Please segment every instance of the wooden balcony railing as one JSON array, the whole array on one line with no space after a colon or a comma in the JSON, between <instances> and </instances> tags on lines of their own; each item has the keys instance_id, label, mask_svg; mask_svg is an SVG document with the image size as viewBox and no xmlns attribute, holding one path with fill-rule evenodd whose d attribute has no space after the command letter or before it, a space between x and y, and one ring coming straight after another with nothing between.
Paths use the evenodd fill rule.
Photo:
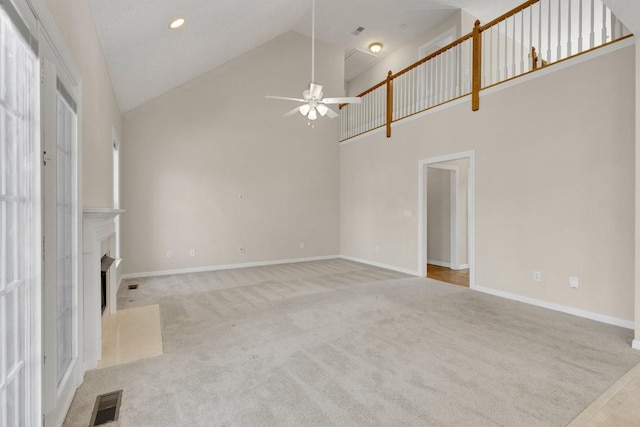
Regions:
<instances>
[{"instance_id":1,"label":"wooden balcony railing","mask_svg":"<svg viewBox=\"0 0 640 427\"><path fill-rule=\"evenodd\" d=\"M470 95L472 111L480 109L480 91L485 89L586 52L632 36L630 32L601 0L530 0L484 25L477 21L470 33L396 73L389 72L386 79L359 95L363 99L361 104L341 105L341 142L382 127L386 127L386 135L390 138L392 123L451 101Z\"/></svg>"}]
</instances>

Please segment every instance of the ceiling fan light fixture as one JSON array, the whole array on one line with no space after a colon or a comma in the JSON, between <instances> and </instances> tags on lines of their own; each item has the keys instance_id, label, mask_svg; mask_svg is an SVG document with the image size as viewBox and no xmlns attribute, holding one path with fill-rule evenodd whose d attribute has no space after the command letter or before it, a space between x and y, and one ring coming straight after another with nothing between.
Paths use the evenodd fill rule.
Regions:
<instances>
[{"instance_id":1,"label":"ceiling fan light fixture","mask_svg":"<svg viewBox=\"0 0 640 427\"><path fill-rule=\"evenodd\" d=\"M368 48L373 54L377 54L378 53L382 50L383 46L383 44L379 42L374 42L369 45Z\"/></svg>"},{"instance_id":2,"label":"ceiling fan light fixture","mask_svg":"<svg viewBox=\"0 0 640 427\"><path fill-rule=\"evenodd\" d=\"M171 29L177 29L183 26L185 22L185 19L181 17L175 19L170 22L169 27Z\"/></svg>"},{"instance_id":3,"label":"ceiling fan light fixture","mask_svg":"<svg viewBox=\"0 0 640 427\"><path fill-rule=\"evenodd\" d=\"M309 120L316 120L317 118L316 108L314 108L312 107L309 112L307 117L308 117Z\"/></svg>"},{"instance_id":4,"label":"ceiling fan light fixture","mask_svg":"<svg viewBox=\"0 0 640 427\"><path fill-rule=\"evenodd\" d=\"M319 104L316 108L317 112L322 116L324 116L326 115L328 111L328 107L323 104Z\"/></svg>"},{"instance_id":5,"label":"ceiling fan light fixture","mask_svg":"<svg viewBox=\"0 0 640 427\"><path fill-rule=\"evenodd\" d=\"M299 107L299 109L300 113L305 116L307 116L308 115L311 108L309 104L304 104Z\"/></svg>"}]
</instances>

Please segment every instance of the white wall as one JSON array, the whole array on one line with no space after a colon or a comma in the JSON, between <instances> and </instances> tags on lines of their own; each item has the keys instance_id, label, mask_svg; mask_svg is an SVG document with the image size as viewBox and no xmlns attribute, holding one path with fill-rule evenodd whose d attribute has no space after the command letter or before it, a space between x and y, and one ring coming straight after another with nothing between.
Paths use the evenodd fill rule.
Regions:
<instances>
[{"instance_id":1,"label":"white wall","mask_svg":"<svg viewBox=\"0 0 640 427\"><path fill-rule=\"evenodd\" d=\"M570 67L540 72L532 79L522 78L513 85L482 93L480 111L472 113L469 99L434 110L431 114L394 126L391 140L379 132L341 145L341 254L417 271L418 217L406 218L402 215L404 209L418 210L418 161L422 159L472 150L476 150L476 273L476 285L628 320L634 319L633 286L634 246L634 188L635 90L635 48L626 47L584 62L574 61ZM580 278L580 289L569 289L568 276ZM532 270L542 271L543 282L532 282Z\"/></svg>"},{"instance_id":2,"label":"white wall","mask_svg":"<svg viewBox=\"0 0 640 427\"><path fill-rule=\"evenodd\" d=\"M310 39L295 33L287 33L232 61L125 114L124 136L127 143L122 152L123 192L122 206L128 213L122 218L125 273L140 273L320 256L337 255L339 248L339 173L338 120L321 118L311 127L301 115L286 118L281 115L300 104L288 101L266 100L265 95L300 97L310 83ZM324 84L326 96L343 96L343 52L338 48L317 44L317 83ZM189 256L189 249L195 249L196 257ZM170 249L172 258L165 257Z\"/></svg>"}]
</instances>

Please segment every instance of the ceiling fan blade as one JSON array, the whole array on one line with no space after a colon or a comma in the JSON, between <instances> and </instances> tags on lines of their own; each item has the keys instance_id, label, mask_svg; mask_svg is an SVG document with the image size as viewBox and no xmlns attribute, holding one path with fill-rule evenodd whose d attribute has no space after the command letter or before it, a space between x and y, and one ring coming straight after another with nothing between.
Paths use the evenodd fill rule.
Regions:
<instances>
[{"instance_id":1,"label":"ceiling fan blade","mask_svg":"<svg viewBox=\"0 0 640 427\"><path fill-rule=\"evenodd\" d=\"M330 118L335 118L339 116L339 114L335 112L335 111L330 108L328 108L326 115Z\"/></svg>"},{"instance_id":2,"label":"ceiling fan blade","mask_svg":"<svg viewBox=\"0 0 640 427\"><path fill-rule=\"evenodd\" d=\"M269 99L284 100L288 100L300 102L307 102L307 101L303 99L286 97L274 96L265 96L265 98Z\"/></svg>"},{"instance_id":3,"label":"ceiling fan blade","mask_svg":"<svg viewBox=\"0 0 640 427\"><path fill-rule=\"evenodd\" d=\"M309 93L312 98L320 99L322 96L322 90L323 86L322 85L318 85L314 83L311 83L310 86Z\"/></svg>"},{"instance_id":4,"label":"ceiling fan blade","mask_svg":"<svg viewBox=\"0 0 640 427\"><path fill-rule=\"evenodd\" d=\"M320 102L324 104L339 104L356 103L360 103L362 102L362 98L358 97L336 97L332 98L325 98L318 102Z\"/></svg>"},{"instance_id":5,"label":"ceiling fan blade","mask_svg":"<svg viewBox=\"0 0 640 427\"><path fill-rule=\"evenodd\" d=\"M292 110L284 114L283 117L288 117L294 115L300 111L300 107L297 107Z\"/></svg>"}]
</instances>

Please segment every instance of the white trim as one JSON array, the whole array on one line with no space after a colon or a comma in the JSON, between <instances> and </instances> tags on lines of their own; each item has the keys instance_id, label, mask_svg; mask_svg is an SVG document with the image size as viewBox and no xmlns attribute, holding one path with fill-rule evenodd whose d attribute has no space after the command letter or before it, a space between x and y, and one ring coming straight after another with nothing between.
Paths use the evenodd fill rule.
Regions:
<instances>
[{"instance_id":1,"label":"white trim","mask_svg":"<svg viewBox=\"0 0 640 427\"><path fill-rule=\"evenodd\" d=\"M571 307L519 295L494 289L479 286L475 286L473 290L484 293L544 308L573 315L584 318L628 329L634 329L634 322L614 317L608 316Z\"/></svg>"},{"instance_id":2,"label":"white trim","mask_svg":"<svg viewBox=\"0 0 640 427\"><path fill-rule=\"evenodd\" d=\"M632 348L638 350L640 350L640 339L634 339L632 343Z\"/></svg>"},{"instance_id":3,"label":"white trim","mask_svg":"<svg viewBox=\"0 0 640 427\"><path fill-rule=\"evenodd\" d=\"M469 265L467 264L459 264L459 265L451 267L454 270L460 270L469 269Z\"/></svg>"},{"instance_id":4,"label":"white trim","mask_svg":"<svg viewBox=\"0 0 640 427\"><path fill-rule=\"evenodd\" d=\"M121 280L161 276L205 272L254 267L274 265L287 264L300 262L328 260L342 258L338 255L331 255L329 256L323 256L303 258L293 259L287 259L267 261L244 263L189 268L146 272L122 274Z\"/></svg>"},{"instance_id":5,"label":"white trim","mask_svg":"<svg viewBox=\"0 0 640 427\"><path fill-rule=\"evenodd\" d=\"M475 157L475 150L463 152L439 156L427 159L419 160L418 171L418 199L419 203L418 242L418 276L426 277L426 265L424 261L427 256L426 211L426 205L425 170L429 165L463 159L469 159L468 193L469 201L467 205L468 219L467 231L468 235L467 245L468 253L468 263L470 271L470 287L474 289L475 283L475 170L476 166Z\"/></svg>"},{"instance_id":6,"label":"white trim","mask_svg":"<svg viewBox=\"0 0 640 427\"><path fill-rule=\"evenodd\" d=\"M450 263L432 260L427 260L426 264L431 264L433 265L452 269L452 267Z\"/></svg>"},{"instance_id":7,"label":"white trim","mask_svg":"<svg viewBox=\"0 0 640 427\"><path fill-rule=\"evenodd\" d=\"M338 258L350 261L364 264L385 269L402 273L413 276L420 276L419 272L414 270L406 269L390 265L373 261L343 255Z\"/></svg>"}]
</instances>

